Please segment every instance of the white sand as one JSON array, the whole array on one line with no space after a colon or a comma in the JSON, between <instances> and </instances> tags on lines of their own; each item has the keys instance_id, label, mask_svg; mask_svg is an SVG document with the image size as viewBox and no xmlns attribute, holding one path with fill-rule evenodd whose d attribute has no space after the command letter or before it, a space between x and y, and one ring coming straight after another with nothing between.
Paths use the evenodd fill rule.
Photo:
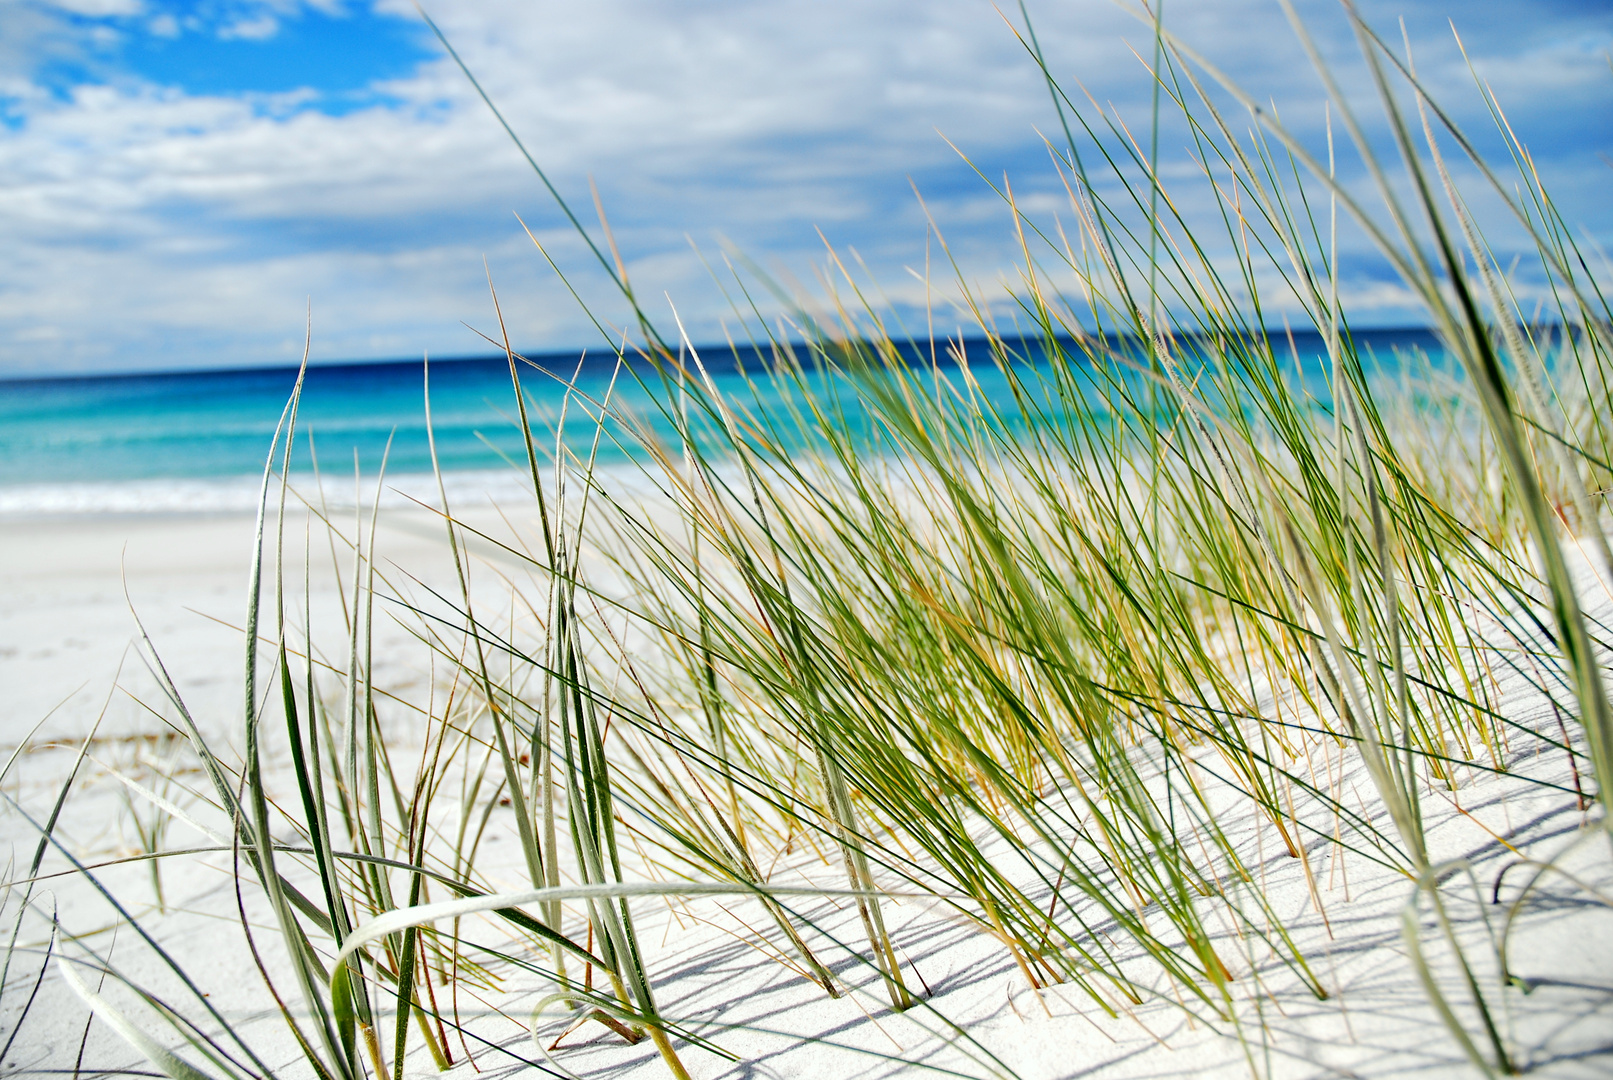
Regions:
<instances>
[{"instance_id":1,"label":"white sand","mask_svg":"<svg viewBox=\"0 0 1613 1080\"><path fill-rule=\"evenodd\" d=\"M873 971L820 935L811 942L857 995L836 1002L768 956L753 930L767 922L754 901L691 901L676 915L655 900L635 905L662 1011L742 1058L737 1065L691 1047L681 1054L696 1078L920 1076L922 1065L992 1076L982 1051L947 1045L953 1023L1018 1075L1031 1078L1201 1076L1388 1077L1475 1075L1433 1012L1402 947L1398 914L1411 892L1406 879L1315 840L1308 848L1326 918L1312 904L1301 867L1241 808L1222 820L1259 870L1268 896L1332 996L1319 1002L1267 957L1226 930L1217 950L1240 961L1233 986L1244 1039L1191 1020L1168 999L1110 1019L1073 986L1033 991L1001 946L946 919L934 902L889 901L886 915L914 976L933 992L924 1006L897 1017L882 1006ZM83 737L106 707L95 757L149 784L184 756L137 697L160 706L151 679L130 660L111 693L132 625L124 585L205 733L229 741L241 725L241 633L252 521L244 518L109 518L0 523L0 745L8 755L37 719L58 707L37 739L61 747ZM1509 1043L1540 1077L1613 1076L1613 913L1585 889L1558 874L1544 878L1509 942L1516 973L1538 983L1530 993L1498 992L1482 919L1503 917L1459 877L1444 888L1477 974L1499 1010ZM163 883L173 914L155 914L150 873L140 865L104 871L104 880L181 959L190 974L283 1076L306 1076L243 943L226 854L172 862ZM1539 858L1560 851L1584 820L1569 796L1480 776L1454 800L1432 793L1425 802L1437 857L1470 857L1485 900L1512 847ZM87 1013L51 973L1 1069L16 1074L75 1068ZM173 979L126 927L113 939L114 912L80 881L66 876L39 884L59 902L61 922L112 955L114 963L180 1005ZM85 771L58 833L86 861L136 850L131 803L95 763ZM569 1034L555 1060L579 1076L666 1076L648 1043L629 1047L595 1023ZM382 531L382 554L439 587L450 586L452 566L428 514L390 514ZM510 1018L488 1013L467 995L458 1004L479 1036L528 1059L536 1055L522 1025L547 987L533 977L494 999ZM4 789L34 814L44 813L72 751L40 748L21 757ZM377 623L377 680L405 690L429 677L423 651L400 626ZM103 1024L92 1025L82 1063L86 1075L150 1067ZM0 1004L0 1039L9 1035L38 971L37 953L22 953ZM1608 843L1598 837L1565 860L1585 884L1613 896ZM795 904L824 931L855 948L861 940L855 914L825 900ZM38 835L9 807L0 816L16 878L32 857ZM483 861L513 888L520 882L506 823L497 822ZM243 898L270 970L284 972L266 913L249 886ZM312 584L315 615L340 621L341 601L327 569ZM844 881L830 866L805 861L774 879L838 886ZM1461 993L1446 950L1430 944L1441 986L1459 1003ZM483 1075L518 1068L510 1057L471 1043ZM163 842L183 848L205 842L180 822L171 824ZM1530 772L1566 785L1566 766L1543 759ZM1504 709L1532 717L1542 705L1518 692ZM21 941L36 949L44 943L43 922L25 921ZM416 1050L406 1065L409 1076L433 1075L430 1059ZM1528 874L1516 868L1507 875L1502 899L1514 898ZM557 1015L540 1024L547 1045L566 1025ZM492 570L481 566L476 581L496 593ZM51 852L44 871L67 867Z\"/></svg>"}]
</instances>

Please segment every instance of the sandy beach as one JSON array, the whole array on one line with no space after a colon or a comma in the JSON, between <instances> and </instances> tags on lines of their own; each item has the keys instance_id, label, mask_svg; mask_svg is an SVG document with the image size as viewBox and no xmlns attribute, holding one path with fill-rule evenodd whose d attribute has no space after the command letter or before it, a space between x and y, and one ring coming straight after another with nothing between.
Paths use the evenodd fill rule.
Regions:
<instances>
[{"instance_id":1,"label":"sandy beach","mask_svg":"<svg viewBox=\"0 0 1613 1080\"><path fill-rule=\"evenodd\" d=\"M1274 832L1227 791L1223 824L1330 996L1321 1001L1236 927L1222 926L1219 945L1236 961L1237 1024L1212 1025L1192 1018L1168 994L1108 1017L1072 987L1032 987L1001 944L952 918L936 901L900 897L886 904L891 933L925 1000L901 1016L882 1006L876 973L857 956L858 922L847 902L803 897L792 902L830 966L852 993L836 1002L806 980L752 899L638 900L636 912L663 1011L737 1057L738 1064L692 1048L684 1056L694 1077L898 1076L922 1069L1031 1078L1205 1076L1470 1076L1473 1068L1438 1023L1406 953L1398 915L1412 893L1406 877L1313 840L1307 861L1286 856ZM201 778L182 741L152 713L170 714L151 677L124 648L135 636L132 602L200 727L221 746L239 746L243 601L254 524L245 516L10 521L0 524L0 680L7 754L40 717L50 716L7 780L7 793L39 820L84 736L102 720L56 837L84 864L141 851L138 823L152 812L108 771L157 787L216 830L229 824L200 802ZM1504 1022L1535 1076L1604 1077L1610 1064L1612 935L1593 894L1610 888L1604 851L1583 843L1543 882L1509 933L1514 970L1532 992L1508 996ZM295 1047L267 1000L236 906L256 929L266 970L287 978L260 894L235 889L228 852L166 861L161 912L146 864L110 867L99 875L273 1066L301 1076ZM1461 937L1492 984L1486 944L1508 909L1488 902L1502 869L1520 853L1538 858L1561 851L1586 819L1571 796L1473 772L1456 794L1429 790L1425 806L1434 857L1469 860L1444 886ZM627 1045L597 1022L569 1028L557 1005L535 1021L549 1062L524 1029L548 988L532 978L505 980L494 993L440 986L475 1037L453 1042L459 1075L522 1071L521 1059L587 1076L664 1075L653 1049ZM80 1067L84 1076L143 1067L139 1056L54 979L47 979L5 1067L13 1075ZM137 982L173 989L173 972L140 944L82 879L41 880L61 920ZM401 591L449 587L453 568L428 513L383 513L376 547ZM432 664L406 618L376 623L376 681L404 699L428 685ZM492 819L480 868L496 886L520 887L514 830L506 817ZM309 588L313 612L340 625L342 606L328 549L317 546ZM836 887L842 879L823 858L798 856L774 867L772 885ZM1311 765L1364 787L1359 760L1321 741ZM10 807L3 823L14 867L29 859L38 834ZM475 559L472 577L495 596L513 559ZM36 965L47 940L37 918L24 923L19 965ZM185 821L169 821L160 843L181 849L207 844ZM1526 720L1544 707L1516 680L1504 710ZM282 797L293 795L281 739L266 749ZM1435 941L1429 947L1433 968L1455 993L1452 957ZM650 859L629 867L628 879L667 877ZM1567 767L1545 763L1531 774L1569 785ZM25 1003L14 985L0 1013L9 1022ZM416 1050L407 1075L432 1074L431 1060ZM1514 868L1495 896L1523 883L1528 868ZM63 852L49 852L43 872L68 869ZM404 725L397 730L399 753L419 747ZM479 525L493 533L504 519L483 513Z\"/></svg>"},{"instance_id":2,"label":"sandy beach","mask_svg":"<svg viewBox=\"0 0 1613 1080\"><path fill-rule=\"evenodd\" d=\"M51 739L81 739L100 719L102 736L112 738L152 732L154 719L137 698L156 705L143 663L126 652L143 626L207 734L225 736L239 726L242 711L240 676L255 516L239 513L222 515L78 515L0 520L0 682L9 689L0 742L14 747L32 725L49 714ZM446 588L454 579L440 520L425 511L402 510L384 515L377 555L435 587ZM324 533L316 538L309 581L316 620L341 617L343 586L338 586L331 548ZM302 591L305 517L288 521L287 588ZM389 619L377 625L394 628L380 649L384 664L406 639ZM473 513L466 520L503 535L497 514ZM351 550L338 553L342 574L350 570ZM272 573L263 583L265 599L273 599ZM109 693L115 682L129 693Z\"/></svg>"},{"instance_id":3,"label":"sandy beach","mask_svg":"<svg viewBox=\"0 0 1613 1080\"><path fill-rule=\"evenodd\" d=\"M105 705L108 736L150 731L152 719L122 694L108 694L122 664L133 685L139 686L140 663L124 653L137 633L133 610L165 651L184 660L182 684L210 714L222 717L238 711L240 638L226 629L242 625L254 521L248 514L217 517L83 517L8 521L0 525L0 680L9 688L3 738L14 747L34 723L50 714L51 737L68 740L88 734ZM234 697L226 684L235 675Z\"/></svg>"},{"instance_id":4,"label":"sandy beach","mask_svg":"<svg viewBox=\"0 0 1613 1080\"><path fill-rule=\"evenodd\" d=\"M82 749L87 755L54 834L64 850L90 865L156 848L206 846L211 837L179 823L142 844L141 822L158 816L149 803L110 777L117 773L194 809L215 829L229 830L228 818L207 818L206 786L172 704L138 648L142 629L204 738L236 767L242 747L244 629L256 520L250 514L220 515L84 515L0 520L0 686L7 688L0 723L0 754L14 759L5 783L12 802L0 816L13 865L26 865L39 841L39 828ZM176 924L175 955L211 992L239 1003L232 1017L249 1023L270 1048L289 1042L282 1023L261 1023L263 986L238 924L228 855L164 861L165 919L147 866L101 870L101 880L159 927ZM310 611L333 664L343 663L346 613L351 604L351 549L333 553L328 531L293 511L284 570L297 609ZM453 594L457 579L438 515L406 508L381 515L375 556L405 595ZM51 978L15 1045L7 1068L26 1072L75 1065L88 1013L58 980ZM377 681L404 698L430 683L431 662L414 635L413 619L376 619L374 669ZM66 924L81 913L91 940L105 940L117 913L81 881L58 877L39 884ZM473 592L509 598L505 579L520 562L473 536L466 547L491 555L470 570ZM103 1025L92 1029L87 1071L137 1064L127 1043ZM473 511L462 516L472 527L514 542L503 514ZM267 749L275 776L290 788L283 737ZM148 954L131 960L132 971L160 979L173 974ZM28 1002L26 994L12 993L0 1006L9 1030ZM51 850L41 872L72 870L63 850ZM263 582L265 623L273 617L273 572ZM44 946L36 925L22 932L30 950ZM310 535L318 541L305 561L299 546Z\"/></svg>"}]
</instances>

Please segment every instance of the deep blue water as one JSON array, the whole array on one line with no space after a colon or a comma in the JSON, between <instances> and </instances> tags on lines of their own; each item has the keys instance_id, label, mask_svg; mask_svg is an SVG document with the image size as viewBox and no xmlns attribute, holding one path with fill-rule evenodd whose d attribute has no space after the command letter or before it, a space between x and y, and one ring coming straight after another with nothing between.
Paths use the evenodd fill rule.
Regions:
<instances>
[{"instance_id":1,"label":"deep blue water","mask_svg":"<svg viewBox=\"0 0 1613 1080\"><path fill-rule=\"evenodd\" d=\"M0 382L0 513L237 508L260 473L297 371L277 368ZM422 364L410 361L310 367L302 398L294 471L308 472L315 456L326 477L352 477L356 457L364 474L374 476L391 439L388 473L403 476L431 472L424 403ZM452 474L511 472L508 461L525 459L507 362L500 358L432 362L430 369L431 413L440 465ZM720 390L760 416L779 404L765 388L759 395L738 373L727 349L702 352ZM533 428L547 444L563 395L559 383L529 369L521 381L531 403ZM1438 348L1425 331L1380 331L1357 335L1358 342L1383 358L1399 347ZM615 403L642 417L655 418L651 395L629 375L618 378ZM984 343L972 343L970 365L984 392L1007 397L1004 382L992 369ZM581 371L576 384L585 395L602 396L612 367L595 363ZM568 442L584 453L594 429L576 410L568 414ZM1295 336L1301 370L1325 349L1315 334ZM575 356L537 357L544 366L571 374ZM599 459L605 464L622 461L623 453L606 439ZM741 358L751 373L762 368L754 355ZM654 426L670 436L669 423Z\"/></svg>"}]
</instances>

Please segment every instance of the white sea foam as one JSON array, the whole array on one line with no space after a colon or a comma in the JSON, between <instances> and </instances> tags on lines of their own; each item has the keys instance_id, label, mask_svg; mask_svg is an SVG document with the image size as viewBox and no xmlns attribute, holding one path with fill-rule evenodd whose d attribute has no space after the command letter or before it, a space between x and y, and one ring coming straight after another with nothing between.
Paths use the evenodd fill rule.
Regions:
<instances>
[{"instance_id":1,"label":"white sea foam","mask_svg":"<svg viewBox=\"0 0 1613 1080\"><path fill-rule=\"evenodd\" d=\"M0 518L138 514L164 515L253 513L258 506L262 476L241 475L225 477L38 483L0 486ZM532 500L531 479L525 470L501 469L444 472L442 482L451 506L467 508L492 503L508 507ZM441 502L435 477L429 473L389 474L380 486L380 505L387 509L401 509L421 504L437 508ZM294 477L292 486L297 498L320 504L331 510L350 509L355 503L354 481L325 476L322 500L311 476ZM632 492L647 485L643 472L631 464L597 467L597 478L617 491ZM377 495L377 478L368 475L357 484L358 497L365 506L373 505Z\"/></svg>"},{"instance_id":2,"label":"white sea foam","mask_svg":"<svg viewBox=\"0 0 1613 1080\"><path fill-rule=\"evenodd\" d=\"M258 489L257 479L249 476L205 479L150 479L123 481L40 483L0 486L0 516L156 513L222 513L252 510L256 506Z\"/></svg>"}]
</instances>

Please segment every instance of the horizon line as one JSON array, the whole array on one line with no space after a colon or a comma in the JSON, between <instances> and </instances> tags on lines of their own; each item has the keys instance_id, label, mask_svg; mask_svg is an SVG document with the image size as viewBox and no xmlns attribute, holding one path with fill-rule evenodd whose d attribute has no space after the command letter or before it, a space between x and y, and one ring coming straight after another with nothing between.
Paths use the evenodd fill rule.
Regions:
<instances>
[{"instance_id":1,"label":"horizon line","mask_svg":"<svg viewBox=\"0 0 1613 1080\"><path fill-rule=\"evenodd\" d=\"M301 364L277 362L228 366L91 371L68 374L0 374L0 384L92 381L148 378L221 376L254 373L298 372ZM448 364L508 362L504 351L432 357L309 360L308 370L327 371ZM618 353L602 350L599 362L588 359L590 350L580 348L525 352L513 349L515 357L530 363L544 358L576 358L583 367L594 369L616 361ZM725 342L694 345L696 353L727 357L762 356L767 346ZM1367 335L1437 333L1433 327L1415 324L1362 327L1345 331L1348 337L1357 338ZM941 339L946 342L1031 342L1044 340L1046 335L980 335ZM1322 337L1322 332L1314 328L1262 327L1260 333L1268 339ZM1108 337L1135 341L1140 335L1108 331ZM1175 335L1179 338L1194 339L1216 335L1197 332ZM804 348L807 343L802 341L780 342L781 347ZM1529 324L1532 329L1556 328L1557 322ZM1054 340L1068 342L1080 340L1073 335L1060 334ZM896 343L902 348L920 345L917 339Z\"/></svg>"}]
</instances>

